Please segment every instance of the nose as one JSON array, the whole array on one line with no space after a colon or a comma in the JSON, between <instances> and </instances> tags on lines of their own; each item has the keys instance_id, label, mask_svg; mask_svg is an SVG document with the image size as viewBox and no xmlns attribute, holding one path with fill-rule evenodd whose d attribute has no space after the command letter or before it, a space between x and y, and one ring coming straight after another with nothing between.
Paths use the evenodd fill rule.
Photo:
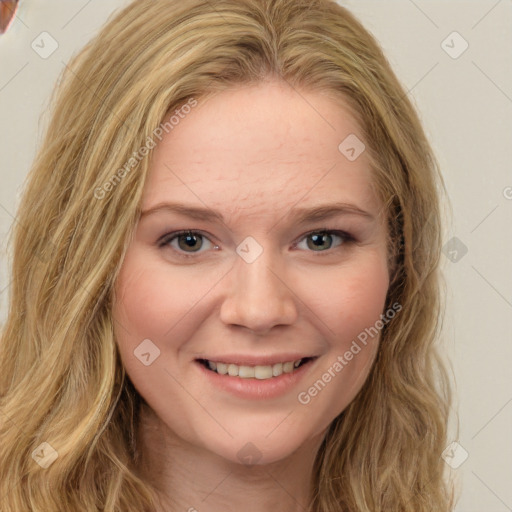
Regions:
<instances>
[{"instance_id":1,"label":"nose","mask_svg":"<svg viewBox=\"0 0 512 512\"><path fill-rule=\"evenodd\" d=\"M285 274L284 265L280 265L266 250L252 263L245 262L243 258L238 257L231 272L227 292L221 307L221 320L227 325L241 326L261 335L265 334L277 325L292 325L297 319L296 297Z\"/></svg>"}]
</instances>

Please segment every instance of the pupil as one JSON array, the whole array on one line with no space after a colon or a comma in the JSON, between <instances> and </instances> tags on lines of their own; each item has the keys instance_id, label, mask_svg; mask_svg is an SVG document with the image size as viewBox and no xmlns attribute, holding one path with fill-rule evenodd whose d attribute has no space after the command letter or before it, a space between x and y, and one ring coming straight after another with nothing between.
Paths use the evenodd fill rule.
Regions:
<instances>
[{"instance_id":1,"label":"pupil","mask_svg":"<svg viewBox=\"0 0 512 512\"><path fill-rule=\"evenodd\" d=\"M197 244L198 238L197 236L191 233L180 236L180 246L182 245L181 240L185 239L185 248L194 249L194 243ZM313 246L317 248L322 248L325 242L323 241L324 237L329 236L326 232L321 234L317 234L311 235L311 239L313 242ZM200 249L201 245L195 249Z\"/></svg>"},{"instance_id":2,"label":"pupil","mask_svg":"<svg viewBox=\"0 0 512 512\"><path fill-rule=\"evenodd\" d=\"M331 236L324 233L323 234L317 235L316 234L311 236L312 239L314 244L314 247L318 247L322 248L322 241L323 237L327 236Z\"/></svg>"},{"instance_id":3,"label":"pupil","mask_svg":"<svg viewBox=\"0 0 512 512\"><path fill-rule=\"evenodd\" d=\"M185 245L185 248L189 248L194 249L194 244L197 243L197 236L192 234L193 233L187 233L189 234L181 235L180 240L186 239ZM199 246L197 249L201 248Z\"/></svg>"}]
</instances>

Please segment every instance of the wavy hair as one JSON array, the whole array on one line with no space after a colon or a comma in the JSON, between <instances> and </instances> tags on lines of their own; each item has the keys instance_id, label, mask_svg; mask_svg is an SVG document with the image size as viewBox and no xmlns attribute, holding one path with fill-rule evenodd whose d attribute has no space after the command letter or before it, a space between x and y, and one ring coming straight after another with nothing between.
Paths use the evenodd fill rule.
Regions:
<instances>
[{"instance_id":1,"label":"wavy hair","mask_svg":"<svg viewBox=\"0 0 512 512\"><path fill-rule=\"evenodd\" d=\"M329 0L136 0L114 14L96 36L66 66L55 89L48 126L27 179L12 235L12 277L8 314L0 342L0 494L3 512L101 511L106 512L153 511L156 491L137 471L138 451L135 439L141 398L124 370L115 342L112 312L114 284L139 215L141 198L152 158L143 158L106 193L97 193L148 139L168 113L194 98L199 101L236 85L253 85L269 79L282 80L295 89L322 92L347 103L361 125L371 165L374 186L387 210L391 278L386 306L398 302L403 309L382 331L381 344L367 381L353 401L330 425L316 458L313 477L314 491L310 512L446 512L453 509L453 491L444 474L441 455L445 446L452 393L450 380L437 346L443 310L440 262L442 231L440 197L445 191L439 168L416 111L374 38L347 9Z\"/></svg>"}]
</instances>

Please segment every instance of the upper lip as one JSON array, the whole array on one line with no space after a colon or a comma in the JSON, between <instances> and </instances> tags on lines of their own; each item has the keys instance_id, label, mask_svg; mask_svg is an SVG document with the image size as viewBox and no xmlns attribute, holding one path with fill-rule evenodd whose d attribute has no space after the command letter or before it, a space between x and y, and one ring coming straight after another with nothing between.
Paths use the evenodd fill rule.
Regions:
<instances>
[{"instance_id":1,"label":"upper lip","mask_svg":"<svg viewBox=\"0 0 512 512\"><path fill-rule=\"evenodd\" d=\"M253 355L238 355L234 354L218 355L211 355L198 358L199 359L230 364L235 364L239 366L247 365L248 366L267 366L279 363L292 362L306 358L313 358L317 356L312 355L293 353L285 353L281 354L263 356Z\"/></svg>"}]
</instances>

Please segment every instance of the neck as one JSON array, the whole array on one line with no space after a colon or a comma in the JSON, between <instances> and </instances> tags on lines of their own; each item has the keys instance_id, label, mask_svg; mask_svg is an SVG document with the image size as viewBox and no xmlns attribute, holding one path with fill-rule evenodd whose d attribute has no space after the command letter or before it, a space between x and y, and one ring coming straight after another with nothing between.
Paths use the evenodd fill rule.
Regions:
<instances>
[{"instance_id":1,"label":"neck","mask_svg":"<svg viewBox=\"0 0 512 512\"><path fill-rule=\"evenodd\" d=\"M140 471L145 478L151 481L158 491L159 508L155 512L217 512L221 510L228 512L261 512L276 508L283 512L307 512L313 496L312 480L315 457L322 441L324 433L318 435L304 444L283 460L264 465L246 465L228 460L202 447L191 444L175 435L153 412L144 407L141 411L137 440L142 456Z\"/></svg>"}]
</instances>

